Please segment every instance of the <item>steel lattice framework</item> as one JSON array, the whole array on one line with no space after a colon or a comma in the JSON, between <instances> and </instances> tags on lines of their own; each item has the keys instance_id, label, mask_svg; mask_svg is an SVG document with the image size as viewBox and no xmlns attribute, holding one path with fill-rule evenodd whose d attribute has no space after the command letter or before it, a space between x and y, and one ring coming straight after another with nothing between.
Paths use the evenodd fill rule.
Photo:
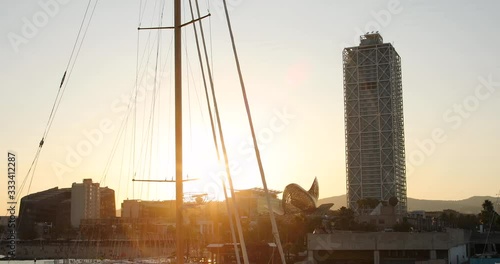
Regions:
<instances>
[{"instance_id":1,"label":"steel lattice framework","mask_svg":"<svg viewBox=\"0 0 500 264\"><path fill-rule=\"evenodd\" d=\"M398 200L397 213L401 214L407 211L404 130L401 65L400 57L394 48L390 43L383 43L382 37L377 33L362 35L360 46L345 48L343 52L344 87L345 130L346 150L347 198L348 206L359 213L357 201L364 198L374 198L385 202L394 195Z\"/></svg>"}]
</instances>

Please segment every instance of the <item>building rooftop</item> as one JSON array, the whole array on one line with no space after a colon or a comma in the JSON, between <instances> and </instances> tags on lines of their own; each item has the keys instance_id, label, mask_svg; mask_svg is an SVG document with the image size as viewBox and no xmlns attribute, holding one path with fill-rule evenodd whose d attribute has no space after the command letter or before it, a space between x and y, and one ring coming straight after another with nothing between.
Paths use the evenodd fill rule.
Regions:
<instances>
[{"instance_id":1,"label":"building rooftop","mask_svg":"<svg viewBox=\"0 0 500 264\"><path fill-rule=\"evenodd\" d=\"M361 35L360 38L360 46L374 45L379 44L383 44L383 40L382 36L377 32L379 31L373 32L368 32L364 35Z\"/></svg>"},{"instance_id":2,"label":"building rooftop","mask_svg":"<svg viewBox=\"0 0 500 264\"><path fill-rule=\"evenodd\" d=\"M244 192L251 192L255 193L264 194L265 192L266 191L262 188L255 187L255 188L246 189L240 190L236 190L237 193ZM273 195L276 195L282 193L281 191L268 189L268 192Z\"/></svg>"},{"instance_id":3,"label":"building rooftop","mask_svg":"<svg viewBox=\"0 0 500 264\"><path fill-rule=\"evenodd\" d=\"M27 201L37 201L46 199L66 192L72 193L70 188L63 188L59 189L58 187L55 187L44 191L43 191L27 195L26 196L22 198L22 200Z\"/></svg>"}]
</instances>

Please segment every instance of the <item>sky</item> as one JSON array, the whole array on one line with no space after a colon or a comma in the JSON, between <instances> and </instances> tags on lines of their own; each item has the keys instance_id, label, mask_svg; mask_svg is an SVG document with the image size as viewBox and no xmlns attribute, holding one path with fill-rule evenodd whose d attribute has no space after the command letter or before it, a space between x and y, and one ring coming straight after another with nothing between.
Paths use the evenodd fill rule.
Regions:
<instances>
[{"instance_id":1,"label":"sky","mask_svg":"<svg viewBox=\"0 0 500 264\"><path fill-rule=\"evenodd\" d=\"M499 35L495 33L500 20L497 14L500 3L494 0L477 2L463 1L297 1L227 0L238 52L269 189L281 190L292 181L307 189L317 176L320 186L320 198L346 194L342 61L342 48L359 45L359 35L369 31L379 31L385 42L392 43L402 59L408 197L413 198L455 200L477 195L496 196L500 191L499 133L500 93ZM87 177L116 190L117 208L124 198L160 200L175 198L174 185L167 183L133 183L132 179L171 179L174 174L172 31L137 31L139 21L142 27L172 25L172 1L99 0L70 77L66 77L65 91L37 164L33 177L21 188L42 136L88 2L71 0L39 0L35 1L1 1L0 6L0 88L2 92L0 146L3 158L0 169L4 173L0 203L7 200L7 152L12 151L16 153L17 190L20 196L58 186L64 188ZM221 0L200 1L201 14L212 14L203 21L223 130L235 189L263 187L251 143L250 134ZM209 193L210 200L223 198L220 176L224 169L217 160L212 138L192 27L186 25L183 37L184 121L185 173L200 180L184 184L186 193ZM129 112L128 103L137 86L139 98L135 108ZM189 5L183 2L183 21L190 21Z\"/></svg>"}]
</instances>

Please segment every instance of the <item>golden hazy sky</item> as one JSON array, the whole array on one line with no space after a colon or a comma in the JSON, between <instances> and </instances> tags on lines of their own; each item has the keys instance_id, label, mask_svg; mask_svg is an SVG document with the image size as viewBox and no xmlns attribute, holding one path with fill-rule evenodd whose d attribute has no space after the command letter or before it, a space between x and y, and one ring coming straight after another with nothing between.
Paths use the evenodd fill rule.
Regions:
<instances>
[{"instance_id":1,"label":"golden hazy sky","mask_svg":"<svg viewBox=\"0 0 500 264\"><path fill-rule=\"evenodd\" d=\"M280 191L291 181L308 188L315 176L320 182L320 197L344 194L346 190L342 71L342 48L358 45L359 35L369 31L379 31L387 42L392 42L402 59L408 197L427 199L460 199L475 195L496 195L500 190L499 163L500 135L500 72L497 28L500 22L497 12L500 6L497 1L384 1L265 1L229 0L230 12L269 187ZM117 0L99 2L38 163L30 193L57 186L65 187L89 177L116 190L118 203L125 198L170 199L174 197L173 186L168 184L131 184L134 165L137 179L170 179L174 174L173 116L172 31L136 31L140 20L142 26L158 26L161 6L164 10L163 25L172 24L172 1L149 1L139 19L139 1ZM18 156L18 189L26 174L42 135L86 7L87 1L40 0L36 1L5 1L0 4L0 86L2 91L0 149L3 154L12 149ZM212 16L204 22L214 73L214 77L224 131L236 189L262 186L255 161L227 29L220 0L200 2L203 15L208 8ZM220 199L222 195L219 176L224 169L217 164L192 30L188 25L185 29L184 64L185 169L189 177L202 179L184 186L187 192L208 192ZM137 109L135 161L131 160L133 121L126 118L128 101L136 83L136 76L141 90ZM156 105L152 112L157 44L159 42ZM121 130L122 132L108 170L106 166ZM136 54L142 62L137 76ZM189 9L184 9L184 21L189 20ZM6 177L6 158L0 164ZM2 202L6 199L4 190L0 195Z\"/></svg>"}]
</instances>

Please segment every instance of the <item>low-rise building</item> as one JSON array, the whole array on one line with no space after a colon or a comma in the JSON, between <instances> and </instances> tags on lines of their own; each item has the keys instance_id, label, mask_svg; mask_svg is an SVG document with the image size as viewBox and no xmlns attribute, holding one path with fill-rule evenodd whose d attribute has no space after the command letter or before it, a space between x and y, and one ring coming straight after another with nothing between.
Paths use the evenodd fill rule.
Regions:
<instances>
[{"instance_id":1,"label":"low-rise building","mask_svg":"<svg viewBox=\"0 0 500 264\"><path fill-rule=\"evenodd\" d=\"M268 213L268 207L264 189L258 188L251 188L253 189L240 190L235 193L235 196L239 211L240 217L246 218L252 220L256 219L259 215ZM281 200L276 196L282 192L273 190L269 190L269 194L271 201L271 205L273 209L277 208L281 208ZM232 202L232 198L228 201Z\"/></svg>"},{"instance_id":2,"label":"low-rise building","mask_svg":"<svg viewBox=\"0 0 500 264\"><path fill-rule=\"evenodd\" d=\"M370 210L370 212L366 214L360 214L358 217L358 221L361 223L365 222L372 225L376 226L378 230L392 229L395 224L402 222L402 217L396 214L396 210L394 206L389 205L380 203L374 209ZM358 211L362 211L361 209Z\"/></svg>"},{"instance_id":3,"label":"low-rise building","mask_svg":"<svg viewBox=\"0 0 500 264\"><path fill-rule=\"evenodd\" d=\"M445 232L431 232L421 233L399 232L352 232L346 231L327 234L308 234L308 259L309 263L360 263L358 264L369 263L379 264L388 263L414 263L417 261L429 261L446 260L445 263L456 264L462 263L468 260L468 243L471 235L470 231L458 229L450 229Z\"/></svg>"},{"instance_id":4,"label":"low-rise building","mask_svg":"<svg viewBox=\"0 0 500 264\"><path fill-rule=\"evenodd\" d=\"M62 233L71 228L70 216L71 208L71 188L61 188L56 187L44 191L31 194L24 197L21 200L19 215L19 222L18 226L19 230L19 238L24 239L30 239L41 238L44 234L46 238L53 234ZM36 230L40 230L39 226L51 227L49 229L44 228L42 233Z\"/></svg>"},{"instance_id":5,"label":"low-rise building","mask_svg":"<svg viewBox=\"0 0 500 264\"><path fill-rule=\"evenodd\" d=\"M175 221L176 200L156 201L134 200L124 200L121 206L121 218L158 218L165 219L169 221Z\"/></svg>"}]
</instances>

